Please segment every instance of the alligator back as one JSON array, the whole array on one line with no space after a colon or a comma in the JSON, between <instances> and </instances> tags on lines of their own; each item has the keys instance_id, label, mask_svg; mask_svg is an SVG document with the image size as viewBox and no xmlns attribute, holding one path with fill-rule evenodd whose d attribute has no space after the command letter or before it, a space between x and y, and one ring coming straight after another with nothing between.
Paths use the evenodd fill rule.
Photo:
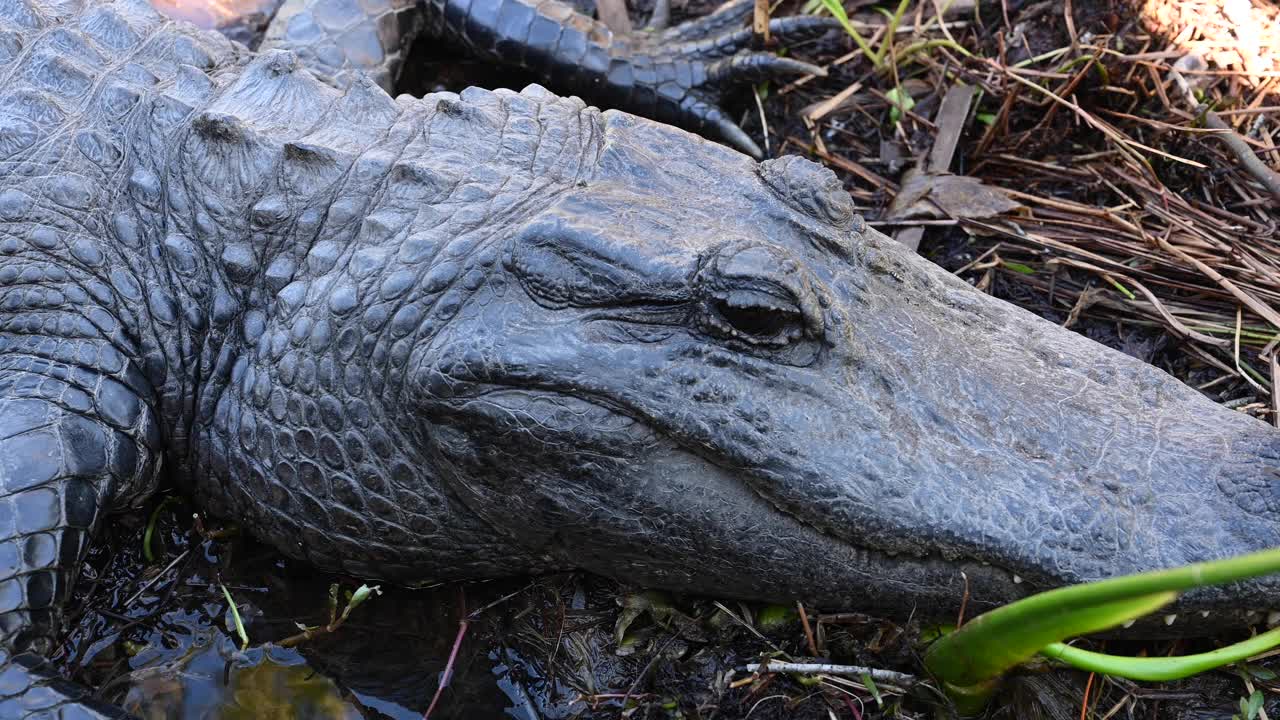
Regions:
<instances>
[{"instance_id":1,"label":"alligator back","mask_svg":"<svg viewBox=\"0 0 1280 720\"><path fill-rule=\"evenodd\" d=\"M132 363L141 383L172 405L184 393L183 360L191 355L194 338L182 331L182 308L190 308L198 287L183 287L180 271L195 258L196 249L175 239L168 254L157 252L176 215L169 210L182 188L166 177L170 148L214 86L212 75L243 60L239 50L221 37L163 20L143 2L122 2L83 7L78 3L33 3L26 0L0 2L0 213L4 274L0 279L5 299L0 314L6 350L59 338L66 356L75 338L113 350Z\"/></svg>"},{"instance_id":2,"label":"alligator back","mask_svg":"<svg viewBox=\"0 0 1280 720\"><path fill-rule=\"evenodd\" d=\"M483 528L437 491L405 430L415 424L412 407L394 399L399 387L384 379L466 293L447 275L503 229L592 171L602 131L598 112L534 88L524 93L473 91L394 100L364 77L341 90L320 82L285 51L253 55L215 34L164 20L141 0L125 0L93 7L5 0L0 5L0 267L0 363L76 363L124 382L130 406L146 409L131 426L113 427L142 462L95 482L95 505L133 503L155 487L161 453L177 479L194 481L199 498L292 553L324 566L399 576L442 565L463 573L477 557L474 545L438 564L421 561L442 551L431 537L481 536ZM85 542L79 537L58 567L71 569Z\"/></svg>"}]
</instances>

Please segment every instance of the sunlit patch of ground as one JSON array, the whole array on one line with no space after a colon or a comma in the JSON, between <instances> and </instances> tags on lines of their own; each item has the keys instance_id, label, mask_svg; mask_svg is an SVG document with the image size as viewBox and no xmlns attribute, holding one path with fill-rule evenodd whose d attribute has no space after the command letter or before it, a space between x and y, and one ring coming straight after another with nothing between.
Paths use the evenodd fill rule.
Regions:
<instances>
[{"instance_id":1,"label":"sunlit patch of ground","mask_svg":"<svg viewBox=\"0 0 1280 720\"><path fill-rule=\"evenodd\" d=\"M1148 30L1169 39L1169 47L1198 54L1218 70L1238 73L1254 87L1266 85L1280 86L1280 6L1269 0L1139 0L1141 17Z\"/></svg>"}]
</instances>

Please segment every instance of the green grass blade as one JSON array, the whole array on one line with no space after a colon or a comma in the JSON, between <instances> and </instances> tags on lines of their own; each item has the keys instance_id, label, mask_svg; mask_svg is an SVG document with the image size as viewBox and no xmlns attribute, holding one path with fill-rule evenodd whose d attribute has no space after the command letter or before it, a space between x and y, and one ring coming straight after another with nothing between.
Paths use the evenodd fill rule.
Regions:
<instances>
[{"instance_id":1,"label":"green grass blade","mask_svg":"<svg viewBox=\"0 0 1280 720\"><path fill-rule=\"evenodd\" d=\"M143 552L145 560L150 563L155 561L155 555L153 549L153 542L154 532L158 523L160 514L170 505L176 502L176 497L171 495L166 497L158 503L151 513L144 533L143 542Z\"/></svg>"},{"instance_id":2,"label":"green grass blade","mask_svg":"<svg viewBox=\"0 0 1280 720\"><path fill-rule=\"evenodd\" d=\"M219 586L222 590L231 611L236 632L241 642L241 650L247 649L249 643L249 639L237 606L229 591L220 581Z\"/></svg>"},{"instance_id":3,"label":"green grass blade","mask_svg":"<svg viewBox=\"0 0 1280 720\"><path fill-rule=\"evenodd\" d=\"M878 65L878 60L875 53L857 30L851 23L845 10L839 0L821 0L822 6L830 12L842 26L846 33L850 35L856 44L873 65Z\"/></svg>"},{"instance_id":4,"label":"green grass blade","mask_svg":"<svg viewBox=\"0 0 1280 720\"><path fill-rule=\"evenodd\" d=\"M1060 643L1053 643L1043 649L1041 654L1068 664L1078 669L1141 681L1161 682L1181 679L1241 661L1270 650L1280 645L1280 628L1275 628L1246 640L1208 652L1192 655L1169 657L1125 657L1093 652Z\"/></svg>"}]
</instances>

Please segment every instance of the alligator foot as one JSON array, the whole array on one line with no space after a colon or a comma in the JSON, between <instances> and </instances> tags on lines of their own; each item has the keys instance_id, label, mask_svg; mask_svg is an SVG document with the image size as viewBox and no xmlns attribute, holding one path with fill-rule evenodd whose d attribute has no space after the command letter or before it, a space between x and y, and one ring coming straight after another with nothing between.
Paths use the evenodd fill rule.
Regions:
<instances>
[{"instance_id":1,"label":"alligator foot","mask_svg":"<svg viewBox=\"0 0 1280 720\"><path fill-rule=\"evenodd\" d=\"M779 77L825 73L821 67L751 48L755 36L747 25L755 0L734 0L710 15L666 29L616 36L605 26L554 0L391 0L370 4L352 0L286 0L268 29L261 48L291 50L317 75L340 87L363 74L392 91L406 51L421 30L431 37L451 40L481 58L532 72L556 91L694 130L724 141L760 159L760 148L720 108L726 90ZM770 21L770 35L782 44L810 38L840 26L832 17L795 16ZM660 3L653 14L656 26L665 26L670 11Z\"/></svg>"},{"instance_id":2,"label":"alligator foot","mask_svg":"<svg viewBox=\"0 0 1280 720\"><path fill-rule=\"evenodd\" d=\"M623 41L631 63L614 62L609 74L610 84L625 95L612 101L617 106L722 139L758 159L764 155L757 145L720 107L725 93L739 86L788 76L825 75L823 67L751 48L755 34L745 26L753 10L754 0L734 0L711 14L658 32L639 33ZM770 20L770 37L785 45L809 39L840 26L833 17L794 16Z\"/></svg>"}]
</instances>

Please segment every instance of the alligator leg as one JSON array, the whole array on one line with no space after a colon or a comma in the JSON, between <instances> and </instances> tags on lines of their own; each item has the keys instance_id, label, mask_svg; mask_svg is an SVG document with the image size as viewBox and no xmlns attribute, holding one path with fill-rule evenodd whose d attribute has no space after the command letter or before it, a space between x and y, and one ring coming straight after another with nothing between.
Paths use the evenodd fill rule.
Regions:
<instances>
[{"instance_id":1,"label":"alligator leg","mask_svg":"<svg viewBox=\"0 0 1280 720\"><path fill-rule=\"evenodd\" d=\"M323 79L340 86L346 85L354 72L362 72L391 93L407 51L422 25L422 16L418 0L385 0L381 2L363 3L356 0L286 0L267 29L261 49L286 49L295 52L306 66Z\"/></svg>"},{"instance_id":2,"label":"alligator leg","mask_svg":"<svg viewBox=\"0 0 1280 720\"><path fill-rule=\"evenodd\" d=\"M159 435L137 373L111 348L90 340L34 341L0 335L0 649L0 717L124 717L117 710L81 704L84 691L60 679L42 660L55 647L63 610L91 537L110 503L136 498L139 488L153 488ZM119 366L113 376L84 366L92 362Z\"/></svg>"},{"instance_id":3,"label":"alligator leg","mask_svg":"<svg viewBox=\"0 0 1280 720\"><path fill-rule=\"evenodd\" d=\"M691 129L725 141L754 156L761 157L760 149L719 107L726 90L772 78L808 74L825 74L821 67L749 48L753 34L743 25L753 6L752 0L736 0L708 16L661 32L614 36L607 27L554 0L427 0L427 30L460 43L477 55L499 63L521 67L544 77L553 90ZM784 43L838 27L833 18L791 17L771 21L771 33Z\"/></svg>"},{"instance_id":4,"label":"alligator leg","mask_svg":"<svg viewBox=\"0 0 1280 720\"><path fill-rule=\"evenodd\" d=\"M749 49L753 36L744 24L753 6L752 0L736 0L710 15L660 32L643 32L623 37L556 0L426 0L425 27L432 36L452 40L479 56L496 63L523 68L539 76L556 91L698 131L723 140L758 158L761 150L719 107L725 92L735 87L789 75L824 74L818 66ZM368 4L352 0L287 0L269 27L262 48L292 49L313 72L341 86L352 72L363 71L390 92L394 86L407 49L422 27L424 17L414 0L390 0ZM770 33L785 43L837 28L833 19L805 16L772 20Z\"/></svg>"}]
</instances>

